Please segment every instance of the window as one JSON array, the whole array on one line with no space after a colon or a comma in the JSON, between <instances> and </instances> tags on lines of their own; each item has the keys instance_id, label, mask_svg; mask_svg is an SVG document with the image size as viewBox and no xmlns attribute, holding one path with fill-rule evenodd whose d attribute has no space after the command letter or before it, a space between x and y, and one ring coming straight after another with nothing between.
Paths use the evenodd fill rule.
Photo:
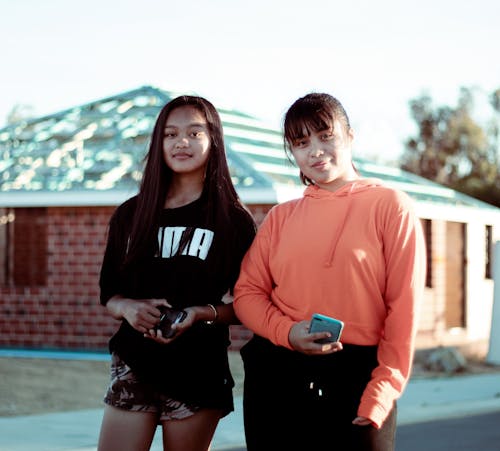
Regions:
<instances>
[{"instance_id":1,"label":"window","mask_svg":"<svg viewBox=\"0 0 500 451\"><path fill-rule=\"evenodd\" d=\"M485 279L492 279L492 270L493 272L492 264L493 242L493 227L490 225L485 225L485 247L486 245L485 252Z\"/></svg>"},{"instance_id":2,"label":"window","mask_svg":"<svg viewBox=\"0 0 500 451\"><path fill-rule=\"evenodd\" d=\"M432 221L428 219L421 219L421 222L423 229L426 246L427 260L426 285L426 287L432 288L432 245Z\"/></svg>"},{"instance_id":3,"label":"window","mask_svg":"<svg viewBox=\"0 0 500 451\"><path fill-rule=\"evenodd\" d=\"M47 245L46 208L26 208L10 209L2 208L0 212L0 262L2 270L0 276L0 283L4 285L25 286L45 285L47 276Z\"/></svg>"},{"instance_id":4,"label":"window","mask_svg":"<svg viewBox=\"0 0 500 451\"><path fill-rule=\"evenodd\" d=\"M8 284L11 264L9 256L11 255L9 248L11 242L10 237L12 233L12 223L15 217L13 211L9 209L0 208L0 266L1 270L0 275L0 284L3 285Z\"/></svg>"}]
</instances>

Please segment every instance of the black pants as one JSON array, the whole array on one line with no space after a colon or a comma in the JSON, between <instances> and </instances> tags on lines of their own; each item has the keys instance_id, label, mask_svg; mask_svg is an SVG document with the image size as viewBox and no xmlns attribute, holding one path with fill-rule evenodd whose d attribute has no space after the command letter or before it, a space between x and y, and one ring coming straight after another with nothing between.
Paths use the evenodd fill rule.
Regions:
<instances>
[{"instance_id":1,"label":"black pants","mask_svg":"<svg viewBox=\"0 0 500 451\"><path fill-rule=\"evenodd\" d=\"M243 409L247 451L303 451L335 450L350 451L393 451L396 426L396 405L380 430L370 426L354 426L351 421L356 417L361 396L373 370L377 366L376 347L345 345L342 351L326 356L308 356L276 346L256 335L241 350L245 371Z\"/></svg>"}]
</instances>

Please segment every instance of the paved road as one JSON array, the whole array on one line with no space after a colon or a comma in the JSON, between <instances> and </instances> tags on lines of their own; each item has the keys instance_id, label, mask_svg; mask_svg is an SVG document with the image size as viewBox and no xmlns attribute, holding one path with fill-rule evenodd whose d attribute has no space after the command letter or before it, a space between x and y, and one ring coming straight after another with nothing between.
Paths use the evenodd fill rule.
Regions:
<instances>
[{"instance_id":1,"label":"paved road","mask_svg":"<svg viewBox=\"0 0 500 451\"><path fill-rule=\"evenodd\" d=\"M500 411L491 413L460 418L442 420L404 425L398 426L396 440L396 451L500 451ZM244 447L227 449L226 451L247 451Z\"/></svg>"},{"instance_id":2,"label":"paved road","mask_svg":"<svg viewBox=\"0 0 500 451\"><path fill-rule=\"evenodd\" d=\"M493 373L453 377L447 377L431 379L411 380L404 394L398 402L398 419L397 444L396 451L500 451L500 373ZM51 413L47 414L0 418L0 451L95 451L103 410L98 409L80 411ZM222 420L214 438L213 449L219 451L244 451L244 440L242 406L242 397L235 397L235 411ZM151 450L158 451L163 449L161 442L161 430L158 430Z\"/></svg>"},{"instance_id":3,"label":"paved road","mask_svg":"<svg viewBox=\"0 0 500 451\"><path fill-rule=\"evenodd\" d=\"M500 411L490 413L465 417L404 425L398 428L396 439L396 451L500 451Z\"/></svg>"}]
</instances>

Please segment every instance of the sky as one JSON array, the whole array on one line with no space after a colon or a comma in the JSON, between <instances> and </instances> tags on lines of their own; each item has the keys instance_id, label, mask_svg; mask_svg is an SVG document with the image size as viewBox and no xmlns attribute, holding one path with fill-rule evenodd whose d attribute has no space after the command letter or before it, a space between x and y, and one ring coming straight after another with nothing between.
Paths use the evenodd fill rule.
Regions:
<instances>
[{"instance_id":1,"label":"sky","mask_svg":"<svg viewBox=\"0 0 500 451\"><path fill-rule=\"evenodd\" d=\"M233 108L259 118L272 127L280 128L285 110L299 97L313 91L327 92L338 98L346 109L355 132L354 154L384 161L395 161L402 152L404 140L417 131L409 113L408 101L425 93L430 94L437 105L456 105L461 86L473 87L484 94L500 87L500 2L496 0L422 0L418 1L392 0L174 0L0 0L0 127L6 125L6 117L15 105L29 105L36 116L41 116L147 85L181 93L194 93L205 97L220 108Z\"/></svg>"}]
</instances>

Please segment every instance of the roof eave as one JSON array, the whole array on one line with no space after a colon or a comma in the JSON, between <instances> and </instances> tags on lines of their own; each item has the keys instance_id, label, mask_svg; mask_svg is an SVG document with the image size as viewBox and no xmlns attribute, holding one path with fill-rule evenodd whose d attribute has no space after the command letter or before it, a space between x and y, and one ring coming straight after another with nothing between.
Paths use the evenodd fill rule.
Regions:
<instances>
[{"instance_id":1,"label":"roof eave","mask_svg":"<svg viewBox=\"0 0 500 451\"><path fill-rule=\"evenodd\" d=\"M137 190L129 189L131 190L113 190L97 191L93 190L49 191L18 191L0 192L0 208L43 207L72 207L95 206L115 206L120 204L137 193ZM275 204L301 196L303 191L303 187L295 187L283 185L275 185L270 187L256 188L237 188L237 191L242 201L246 204Z\"/></svg>"}]
</instances>

